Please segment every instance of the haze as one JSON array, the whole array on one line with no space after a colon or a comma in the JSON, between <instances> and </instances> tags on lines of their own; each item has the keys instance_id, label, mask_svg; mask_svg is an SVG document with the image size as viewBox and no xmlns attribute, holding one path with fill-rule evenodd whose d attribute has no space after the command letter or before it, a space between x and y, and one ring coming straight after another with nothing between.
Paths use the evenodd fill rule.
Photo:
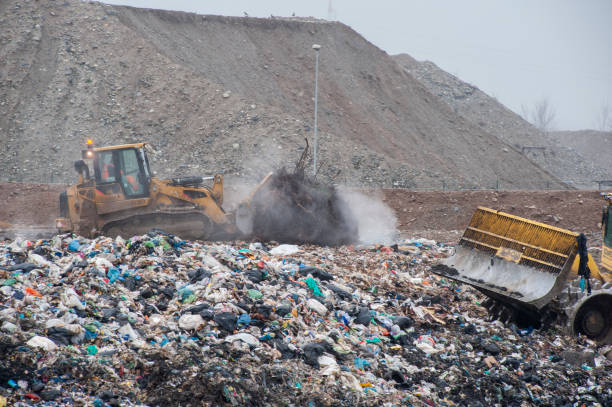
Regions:
<instances>
[{"instance_id":1,"label":"haze","mask_svg":"<svg viewBox=\"0 0 612 407\"><path fill-rule=\"evenodd\" d=\"M407 53L419 60L430 60L445 70L478 87L520 115L522 105L532 107L535 102L547 98L556 113L553 128L558 130L599 129L598 115L606 104L612 107L612 1L606 0L575 1L571 0L516 0L503 2L486 0L393 0L375 2L362 0L333 0L331 13L328 0L317 0L306 2L294 0L235 0L231 1L191 0L111 0L106 3L211 14L262 17L295 15L337 20L350 26L371 42L390 54ZM321 64L325 62L324 47L321 52Z\"/></svg>"}]
</instances>

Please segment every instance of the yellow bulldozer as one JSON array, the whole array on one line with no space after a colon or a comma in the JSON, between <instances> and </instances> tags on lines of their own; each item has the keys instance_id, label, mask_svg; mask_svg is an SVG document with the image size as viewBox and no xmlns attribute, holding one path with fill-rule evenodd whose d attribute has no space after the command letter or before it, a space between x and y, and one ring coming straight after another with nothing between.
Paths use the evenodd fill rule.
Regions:
<instances>
[{"instance_id":1,"label":"yellow bulldozer","mask_svg":"<svg viewBox=\"0 0 612 407\"><path fill-rule=\"evenodd\" d=\"M491 209L478 207L452 255L433 267L433 272L448 278L473 286L489 297L485 305L494 318L507 322L520 318L540 324L553 319L560 320L570 334L584 335L591 339L604 343L612 343L612 194L607 194L602 220L603 238L600 270L589 253L586 257L586 244L581 250L579 242L583 238L577 233ZM577 254L582 250L584 259Z\"/></svg>"},{"instance_id":2,"label":"yellow bulldozer","mask_svg":"<svg viewBox=\"0 0 612 407\"><path fill-rule=\"evenodd\" d=\"M88 140L81 159L75 162L75 169L79 175L79 183L71 186L59 196L60 217L55 221L59 233L70 232L91 238L99 235L128 237L144 234L156 229L188 239L225 240L251 236L268 240L281 240L285 242L307 242L329 245L350 243L357 238L356 220L333 188L315 183L304 176L304 168L308 154L308 143L293 173L286 172L284 168L268 175L232 213L223 210L223 178L220 173L210 177L187 177L164 180L153 177L149 165L146 143L141 143L101 147L94 147L92 140Z\"/></svg>"},{"instance_id":3,"label":"yellow bulldozer","mask_svg":"<svg viewBox=\"0 0 612 407\"><path fill-rule=\"evenodd\" d=\"M72 232L87 237L92 237L99 234L110 236L143 234L154 228L194 239L212 238L235 235L237 231L234 222L223 209L223 178L220 173L210 177L190 177L161 180L152 176L146 152L146 144L142 143L94 148L92 140L87 140L87 149L82 151L82 159L75 162L75 169L79 174L79 183L70 187L59 196L60 216L56 221L58 232ZM207 180L212 186L203 186Z\"/></svg>"}]
</instances>

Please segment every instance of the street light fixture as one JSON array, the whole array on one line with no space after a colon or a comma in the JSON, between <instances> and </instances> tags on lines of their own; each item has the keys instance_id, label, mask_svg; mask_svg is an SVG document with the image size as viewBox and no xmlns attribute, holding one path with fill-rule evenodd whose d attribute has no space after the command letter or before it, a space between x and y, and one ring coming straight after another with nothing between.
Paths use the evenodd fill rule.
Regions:
<instances>
[{"instance_id":1,"label":"street light fixture","mask_svg":"<svg viewBox=\"0 0 612 407\"><path fill-rule=\"evenodd\" d=\"M317 166L318 139L317 117L318 109L318 65L319 51L322 47L318 44L313 44L311 49L315 50L315 76L314 109L314 142L313 165L313 176L316 176Z\"/></svg>"}]
</instances>

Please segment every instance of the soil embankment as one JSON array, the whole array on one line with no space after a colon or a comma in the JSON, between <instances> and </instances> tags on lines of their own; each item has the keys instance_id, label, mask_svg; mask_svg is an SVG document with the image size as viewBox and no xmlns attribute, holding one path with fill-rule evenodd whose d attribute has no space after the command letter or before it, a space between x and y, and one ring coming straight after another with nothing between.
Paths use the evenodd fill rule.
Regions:
<instances>
[{"instance_id":1,"label":"soil embankment","mask_svg":"<svg viewBox=\"0 0 612 407\"><path fill-rule=\"evenodd\" d=\"M598 191L456 191L446 192L424 191L414 191L403 189L386 189L381 192L383 201L394 210L398 220L398 228L403 236L425 237L443 241L456 241L469 222L473 213L477 206L485 206L559 227L586 233L594 246L601 241L599 225L603 202ZM0 221L20 226L52 229L59 212L58 194L66 188L62 185L7 183L0 183L0 196L7 202L0 207ZM227 186L228 206L237 195L231 186Z\"/></svg>"}]
</instances>

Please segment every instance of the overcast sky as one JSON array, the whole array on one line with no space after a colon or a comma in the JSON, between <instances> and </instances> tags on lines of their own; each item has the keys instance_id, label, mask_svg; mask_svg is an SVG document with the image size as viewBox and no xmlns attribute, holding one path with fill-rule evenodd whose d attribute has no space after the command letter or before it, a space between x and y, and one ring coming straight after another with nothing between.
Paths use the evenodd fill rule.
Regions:
<instances>
[{"instance_id":1,"label":"overcast sky","mask_svg":"<svg viewBox=\"0 0 612 407\"><path fill-rule=\"evenodd\" d=\"M606 102L612 111L612 0L380 0L376 1L356 0L332 0L333 13L329 15L329 0L105 0L108 3L196 12L200 14L212 14L242 16L244 12L259 17L296 15L338 20L350 26L371 42L390 54L407 53L419 60L430 60L445 70L478 87L516 112L521 114L521 105L532 107L536 101L547 98L556 112L554 127L559 130L571 130L597 127L597 116Z\"/></svg>"}]
</instances>

